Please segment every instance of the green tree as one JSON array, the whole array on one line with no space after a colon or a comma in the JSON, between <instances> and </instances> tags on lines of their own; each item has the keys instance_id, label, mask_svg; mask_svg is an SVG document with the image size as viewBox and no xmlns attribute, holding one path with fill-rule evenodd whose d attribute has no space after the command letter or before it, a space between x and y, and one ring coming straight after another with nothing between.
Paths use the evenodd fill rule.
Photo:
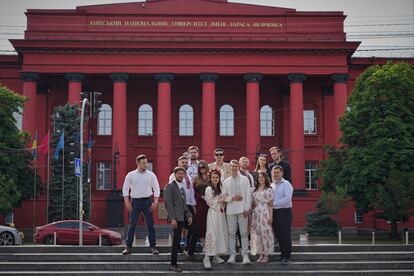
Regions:
<instances>
[{"instance_id":1,"label":"green tree","mask_svg":"<svg viewBox=\"0 0 414 276\"><path fill-rule=\"evenodd\" d=\"M64 135L64 150L60 151L58 161L52 157L52 162L53 168L49 192L49 222L61 220L63 214L63 219L78 219L79 215L78 209L79 203L79 179L75 175L74 159L80 157L79 136L80 114L77 105L66 104L65 106L60 106L56 107L52 116L52 120L54 123L54 131L52 134L51 148L55 150L63 131ZM83 170L84 173L83 190L84 221L89 219L89 188L86 179L86 165ZM63 172L64 167L64 182L62 176ZM64 153L64 161L63 158L63 151ZM63 193L63 202L62 200Z\"/></svg>"},{"instance_id":2,"label":"green tree","mask_svg":"<svg viewBox=\"0 0 414 276\"><path fill-rule=\"evenodd\" d=\"M16 125L16 120L12 113L21 113L26 98L13 92L4 86L0 85L0 184L0 192L1 196L0 205L0 214L6 214L11 211L13 207L18 207L22 201L33 197L33 192L35 172L32 163L32 155L30 151L24 149L30 146L31 139L29 133L19 131ZM40 179L36 174L37 180L37 184L36 196L41 190Z\"/></svg>"},{"instance_id":3,"label":"green tree","mask_svg":"<svg viewBox=\"0 0 414 276\"><path fill-rule=\"evenodd\" d=\"M350 198L347 191L346 187L340 186L336 186L334 190L328 191L322 191L321 196L319 202L319 207L324 213L329 215L333 217L336 222L336 226L338 230L342 227L340 225L339 214L340 210L344 208L349 204Z\"/></svg>"},{"instance_id":4,"label":"green tree","mask_svg":"<svg viewBox=\"0 0 414 276\"><path fill-rule=\"evenodd\" d=\"M397 222L406 219L407 210L414 207L413 194L412 181L407 181L402 184L401 180L395 180L397 175L414 170L414 71L412 65L401 63L391 63L381 66L373 66L367 69L358 79L349 101L349 109L340 120L340 125L343 135L341 141L346 147L337 150L331 149L328 160L323 162L322 173L324 183L331 187L335 185L345 187L356 203L358 209L365 211L374 209L383 211L383 217L391 221L392 237L395 238L397 234ZM394 204L398 200L402 204ZM401 190L401 184L406 188ZM395 216L392 214L405 214Z\"/></svg>"}]
</instances>

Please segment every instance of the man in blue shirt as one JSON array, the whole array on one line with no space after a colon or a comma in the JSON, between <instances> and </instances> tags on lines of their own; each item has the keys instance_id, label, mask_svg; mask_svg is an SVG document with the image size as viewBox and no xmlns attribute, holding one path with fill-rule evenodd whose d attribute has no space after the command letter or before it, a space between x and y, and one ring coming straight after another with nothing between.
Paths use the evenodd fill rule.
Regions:
<instances>
[{"instance_id":1,"label":"man in blue shirt","mask_svg":"<svg viewBox=\"0 0 414 276\"><path fill-rule=\"evenodd\" d=\"M291 253L292 249L291 236L292 210L292 202L293 188L290 182L283 178L283 168L277 165L272 168L272 177L275 183L272 183L273 195L273 209L273 230L276 237L277 238L281 253L280 257L278 260L285 264L290 263L291 261Z\"/></svg>"}]
</instances>

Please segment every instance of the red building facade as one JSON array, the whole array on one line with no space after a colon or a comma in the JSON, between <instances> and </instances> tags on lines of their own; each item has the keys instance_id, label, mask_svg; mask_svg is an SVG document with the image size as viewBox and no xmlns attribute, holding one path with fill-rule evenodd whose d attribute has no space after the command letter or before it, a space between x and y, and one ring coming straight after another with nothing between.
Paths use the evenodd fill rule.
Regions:
<instances>
[{"instance_id":1,"label":"red building facade","mask_svg":"<svg viewBox=\"0 0 414 276\"><path fill-rule=\"evenodd\" d=\"M117 148L121 154L117 168L117 186L121 189L126 172L134 169L136 155L143 153L147 155L163 188L178 157L192 144L201 148L200 158L212 163L214 147L224 148L226 160L247 156L254 161L257 153L267 153L271 145L282 148L292 167L292 182L296 192L294 198L294 227L304 227L305 213L312 210L319 197L318 183L311 178L320 161L326 158L323 148L324 144L336 145L341 134L338 127L338 119L343 113L356 78L368 65L386 62L381 59L360 59L350 58L360 43L347 41L344 31L344 14L340 12L302 12L291 9L232 3L222 0L148 0L136 3L84 6L71 10L27 10L27 28L24 39L10 40L19 56L0 56L0 81L9 88L28 97L22 119L22 128L33 135L37 129L40 142L51 127L51 115L54 107L68 103L77 104L81 100L80 91L102 91L103 107L98 119L90 123L94 135L91 222L104 227L106 222L106 197L111 192L113 179L113 156ZM358 228L388 227L384 222L375 219L372 213L359 216L351 206L341 213L342 226ZM24 214L33 204L26 201L21 208L14 210L14 221L18 227L32 227L32 217ZM36 226L46 223L46 199L43 194L37 204L44 213L37 216ZM157 223L163 223L155 211L154 215ZM41 169L41 176L46 179L46 169ZM42 157L39 162L45 166L46 160Z\"/></svg>"}]
</instances>

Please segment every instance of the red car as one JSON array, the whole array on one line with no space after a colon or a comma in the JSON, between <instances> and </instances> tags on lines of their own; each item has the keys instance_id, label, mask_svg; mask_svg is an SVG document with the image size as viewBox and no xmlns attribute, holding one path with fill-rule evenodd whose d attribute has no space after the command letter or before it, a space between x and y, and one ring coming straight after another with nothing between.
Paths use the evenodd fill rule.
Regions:
<instances>
[{"instance_id":1,"label":"red car","mask_svg":"<svg viewBox=\"0 0 414 276\"><path fill-rule=\"evenodd\" d=\"M36 227L35 231L34 240L36 243L52 245L54 244L54 233L56 233L56 244L63 245L79 245L79 220L66 220L51 223L40 227ZM105 229L102 229L94 225L87 222L83 222L83 245L99 245L99 237L101 234L101 244L106 246L123 244L122 243L121 235L117 232Z\"/></svg>"}]
</instances>

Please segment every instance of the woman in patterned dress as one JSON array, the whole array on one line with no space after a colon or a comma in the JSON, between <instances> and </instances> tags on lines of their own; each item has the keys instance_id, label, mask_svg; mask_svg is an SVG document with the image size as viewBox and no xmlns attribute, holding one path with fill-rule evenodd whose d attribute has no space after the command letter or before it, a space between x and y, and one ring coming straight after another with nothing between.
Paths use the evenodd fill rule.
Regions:
<instances>
[{"instance_id":1,"label":"woman in patterned dress","mask_svg":"<svg viewBox=\"0 0 414 276\"><path fill-rule=\"evenodd\" d=\"M206 232L206 220L208 209L208 207L204 199L206 189L209 185L209 177L208 164L205 160L200 160L197 167L197 175L194 177L193 182L195 189L196 208L197 208L196 218L199 228L199 235L200 239L203 239Z\"/></svg>"},{"instance_id":2,"label":"woman in patterned dress","mask_svg":"<svg viewBox=\"0 0 414 276\"><path fill-rule=\"evenodd\" d=\"M210 257L213 256L213 263L223 263L224 261L219 255L228 254L228 237L227 224L224 209L224 197L221 191L222 184L220 179L222 174L217 170L212 170L210 173L210 185L205 192L205 198L206 202L209 207L207 217L207 228L205 238L205 242L204 251L205 257L203 261L204 267L207 269L211 269Z\"/></svg>"},{"instance_id":3,"label":"woman in patterned dress","mask_svg":"<svg viewBox=\"0 0 414 276\"><path fill-rule=\"evenodd\" d=\"M268 256L274 254L274 234L272 229L273 209L273 191L270 186L270 182L266 172L260 171L257 176L256 187L253 193L254 208L252 214L251 237L251 254L253 255L260 254L259 259L256 261L260 263L266 263L270 261Z\"/></svg>"}]
</instances>

